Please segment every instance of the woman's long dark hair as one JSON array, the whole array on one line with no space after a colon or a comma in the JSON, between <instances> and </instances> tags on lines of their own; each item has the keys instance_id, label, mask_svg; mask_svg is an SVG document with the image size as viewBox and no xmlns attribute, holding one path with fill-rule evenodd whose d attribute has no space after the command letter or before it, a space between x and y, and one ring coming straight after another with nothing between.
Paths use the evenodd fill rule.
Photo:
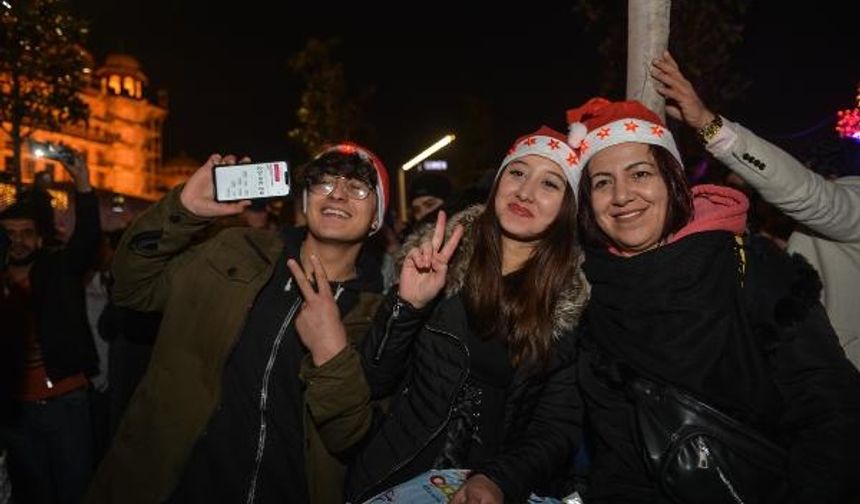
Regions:
<instances>
[{"instance_id":1,"label":"woman's long dark hair","mask_svg":"<svg viewBox=\"0 0 860 504\"><path fill-rule=\"evenodd\" d=\"M693 218L693 205L691 192L683 168L670 152L663 147L651 145L650 149L656 161L659 174L667 187L668 201L664 225L660 238L661 242L685 226ZM579 235L585 245L597 248L606 248L612 245L612 241L599 227L591 205L591 178L587 165L579 184L578 199Z\"/></svg>"},{"instance_id":2,"label":"woman's long dark hair","mask_svg":"<svg viewBox=\"0 0 860 504\"><path fill-rule=\"evenodd\" d=\"M467 307L473 319L479 321L475 329L483 339L498 338L507 343L511 362L515 368L524 365L538 369L544 369L549 360L552 346L556 306L564 289L578 288L579 249L576 245L576 206L573 191L567 186L558 215L544 233L532 254L520 270L503 279L502 268L501 229L494 205L498 184L497 180L489 196L485 211L476 221L471 231L475 246L466 277L463 291Z\"/></svg>"}]
</instances>

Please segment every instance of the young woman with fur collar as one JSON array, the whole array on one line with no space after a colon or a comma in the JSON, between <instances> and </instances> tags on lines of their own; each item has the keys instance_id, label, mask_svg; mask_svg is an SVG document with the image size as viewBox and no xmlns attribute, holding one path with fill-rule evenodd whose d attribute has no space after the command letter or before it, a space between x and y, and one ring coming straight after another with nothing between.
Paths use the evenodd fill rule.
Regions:
<instances>
[{"instance_id":1,"label":"young woman with fur collar","mask_svg":"<svg viewBox=\"0 0 860 504\"><path fill-rule=\"evenodd\" d=\"M447 226L442 212L434 228L411 238L405 245L398 290L379 311L373 329L364 342L364 372L374 398L395 394L390 409L364 445L351 467L347 494L357 502L433 468L469 468L474 472L450 502L524 502L531 491L550 492L545 485L558 470L565 468L580 435L581 406L575 388L573 332L587 299L587 288L579 268L580 253L575 241L577 172L569 169L575 159L562 134L545 127L516 141L503 162L486 206L475 206L453 217Z\"/></svg>"}]
</instances>

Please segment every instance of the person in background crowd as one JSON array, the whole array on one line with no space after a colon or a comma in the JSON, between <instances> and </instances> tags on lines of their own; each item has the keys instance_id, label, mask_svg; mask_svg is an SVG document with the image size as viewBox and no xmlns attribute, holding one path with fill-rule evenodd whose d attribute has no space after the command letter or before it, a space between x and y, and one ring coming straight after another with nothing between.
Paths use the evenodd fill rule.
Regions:
<instances>
[{"instance_id":1,"label":"person in background crowd","mask_svg":"<svg viewBox=\"0 0 860 504\"><path fill-rule=\"evenodd\" d=\"M445 175L432 172L422 172L417 175L409 186L409 196L411 220L414 226L424 223L434 223L436 212L443 207L451 192L451 183Z\"/></svg>"},{"instance_id":2,"label":"person in background crowd","mask_svg":"<svg viewBox=\"0 0 860 504\"><path fill-rule=\"evenodd\" d=\"M92 471L93 443L87 377L97 371L98 360L87 318L83 279L96 260L100 228L97 199L90 184L88 166L78 154L62 164L73 179L76 191L74 198L75 227L68 243L63 246L47 246L53 234L46 236L40 217L42 209L31 200L25 198L0 212L0 224L10 239L0 283L0 317L2 321L4 346L9 345L9 353L4 351L5 392L12 395L4 401L11 408L5 411L9 467L15 501L31 503L76 503L80 501Z\"/></svg>"},{"instance_id":3,"label":"person in background crowd","mask_svg":"<svg viewBox=\"0 0 860 504\"><path fill-rule=\"evenodd\" d=\"M654 61L652 76L663 85L658 90L672 102L666 112L698 131L709 152L745 181L766 200L802 226L789 237L787 250L804 256L818 272L823 282L821 300L849 360L860 370L860 312L857 308L856 299L860 282L860 176L845 176L831 181L808 169L796 159L778 147L764 140L742 126L716 114L707 108L670 54L666 53Z\"/></svg>"},{"instance_id":4,"label":"person in background crowd","mask_svg":"<svg viewBox=\"0 0 860 504\"><path fill-rule=\"evenodd\" d=\"M89 398L93 431L94 460L99 461L107 446L109 431L109 362L109 343L99 331L99 320L109 302L109 288L111 281L109 270L115 242L111 244L109 233L103 233L99 240L99 248L95 265L85 278L85 289L87 316L88 322L98 357L98 371L89 379L92 385Z\"/></svg>"}]
</instances>

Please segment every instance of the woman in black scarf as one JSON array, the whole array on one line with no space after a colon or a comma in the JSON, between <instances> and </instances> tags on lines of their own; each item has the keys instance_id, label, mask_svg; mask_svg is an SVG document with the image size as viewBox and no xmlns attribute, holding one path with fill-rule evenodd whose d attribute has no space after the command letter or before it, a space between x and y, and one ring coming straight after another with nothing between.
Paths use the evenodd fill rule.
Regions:
<instances>
[{"instance_id":1,"label":"woman in black scarf","mask_svg":"<svg viewBox=\"0 0 860 504\"><path fill-rule=\"evenodd\" d=\"M767 244L743 241L748 203L742 194L726 187L708 186L688 187L673 136L658 117L638 102L609 102L598 97L567 113L571 128L570 141L579 154L578 165L586 167L579 187L579 226L586 250L584 270L593 290L581 340L580 383L594 440L594 457L586 502L802 502L856 502L857 486L853 473L860 463L860 377L843 355L818 298L820 283L806 263L780 253ZM646 424L641 398L631 385L645 379L653 386L651 397L664 402L669 387L693 397L737 421L757 437L787 450L772 480L745 478L737 460L721 460L705 437L691 441L692 450L673 454L656 451ZM677 438L667 427L664 448Z\"/></svg>"}]
</instances>

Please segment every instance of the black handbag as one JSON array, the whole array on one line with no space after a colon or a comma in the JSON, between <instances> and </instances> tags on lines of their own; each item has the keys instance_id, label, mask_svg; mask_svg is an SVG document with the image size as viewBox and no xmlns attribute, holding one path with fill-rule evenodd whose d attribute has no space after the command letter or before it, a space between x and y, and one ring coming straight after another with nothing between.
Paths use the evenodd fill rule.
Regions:
<instances>
[{"instance_id":1,"label":"black handbag","mask_svg":"<svg viewBox=\"0 0 860 504\"><path fill-rule=\"evenodd\" d=\"M626 380L628 393L634 402L646 463L664 494L678 503L696 503L709 504L728 503L745 504L781 501L787 493L787 473L788 455L786 451L749 427L678 389L672 386L656 383L638 376Z\"/></svg>"}]
</instances>

